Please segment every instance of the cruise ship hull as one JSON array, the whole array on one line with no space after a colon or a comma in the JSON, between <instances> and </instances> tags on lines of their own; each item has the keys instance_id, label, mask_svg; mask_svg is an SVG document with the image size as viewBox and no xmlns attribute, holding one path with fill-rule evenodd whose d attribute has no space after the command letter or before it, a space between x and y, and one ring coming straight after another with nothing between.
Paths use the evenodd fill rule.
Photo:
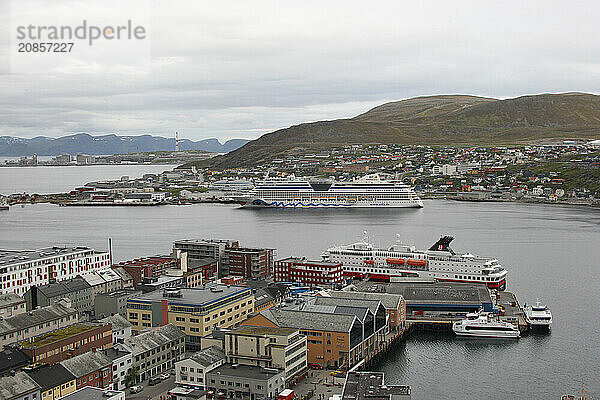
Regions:
<instances>
[{"instance_id":1,"label":"cruise ship hull","mask_svg":"<svg viewBox=\"0 0 600 400\"><path fill-rule=\"evenodd\" d=\"M255 199L241 200L237 199L238 203L245 208L423 208L423 204L421 200L415 201L409 201L395 202L387 201L365 202L358 202L350 203L346 202L324 201L309 201L305 202L301 201L269 201L261 199Z\"/></svg>"}]
</instances>

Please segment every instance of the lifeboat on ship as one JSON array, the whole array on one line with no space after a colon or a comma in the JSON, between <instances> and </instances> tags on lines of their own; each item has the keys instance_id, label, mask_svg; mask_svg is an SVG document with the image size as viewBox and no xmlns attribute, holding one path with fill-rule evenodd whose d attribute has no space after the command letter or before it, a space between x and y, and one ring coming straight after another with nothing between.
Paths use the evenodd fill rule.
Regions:
<instances>
[{"instance_id":1,"label":"lifeboat on ship","mask_svg":"<svg viewBox=\"0 0 600 400\"><path fill-rule=\"evenodd\" d=\"M370 265L374 265L374 261L372 260L364 260L364 263Z\"/></svg>"},{"instance_id":2,"label":"lifeboat on ship","mask_svg":"<svg viewBox=\"0 0 600 400\"><path fill-rule=\"evenodd\" d=\"M395 265L403 265L405 264L405 260L404 259L392 258L387 258L386 261L388 264Z\"/></svg>"},{"instance_id":3,"label":"lifeboat on ship","mask_svg":"<svg viewBox=\"0 0 600 400\"><path fill-rule=\"evenodd\" d=\"M406 261L406 264L413 266L426 266L427 264L426 260L414 260L410 259Z\"/></svg>"}]
</instances>

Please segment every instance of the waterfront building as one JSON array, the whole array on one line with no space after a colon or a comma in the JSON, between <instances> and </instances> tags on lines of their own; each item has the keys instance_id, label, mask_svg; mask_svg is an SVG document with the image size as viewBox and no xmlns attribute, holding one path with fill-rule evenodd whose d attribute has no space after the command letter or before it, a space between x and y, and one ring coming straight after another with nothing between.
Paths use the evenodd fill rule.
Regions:
<instances>
[{"instance_id":1,"label":"waterfront building","mask_svg":"<svg viewBox=\"0 0 600 400\"><path fill-rule=\"evenodd\" d=\"M211 346L192 354L175 363L175 383L187 387L198 389L204 389L206 386L206 374L216 368L225 363L226 357L223 349L216 346Z\"/></svg>"},{"instance_id":2,"label":"waterfront building","mask_svg":"<svg viewBox=\"0 0 600 400\"><path fill-rule=\"evenodd\" d=\"M344 281L343 274L343 263L337 262L309 261L303 258L288 257L284 259L276 261L274 265L274 280L277 282L292 282L304 285L310 285L327 286L332 287L340 284Z\"/></svg>"},{"instance_id":3,"label":"waterfront building","mask_svg":"<svg viewBox=\"0 0 600 400\"><path fill-rule=\"evenodd\" d=\"M173 243L173 253L177 256L183 252L187 253L188 262L195 259L200 259L211 258L217 260L217 274L219 278L228 275L221 271L222 265L226 263L226 249L239 247L239 242L234 240L208 239L185 239L183 240L178 240Z\"/></svg>"},{"instance_id":4,"label":"waterfront building","mask_svg":"<svg viewBox=\"0 0 600 400\"><path fill-rule=\"evenodd\" d=\"M7 318L26 312L26 302L24 298L14 293L8 293L0 295L0 319Z\"/></svg>"},{"instance_id":5,"label":"waterfront building","mask_svg":"<svg viewBox=\"0 0 600 400\"><path fill-rule=\"evenodd\" d=\"M109 388L112 386L112 360L100 351L89 351L82 354L61 361L60 364L68 370L76 378L76 388L79 389L86 387Z\"/></svg>"},{"instance_id":6,"label":"waterfront building","mask_svg":"<svg viewBox=\"0 0 600 400\"><path fill-rule=\"evenodd\" d=\"M113 344L122 343L128 339L132 336L132 326L130 322L126 318L120 314L114 314L107 317L97 320L101 323L105 325L110 324L112 329L112 336Z\"/></svg>"},{"instance_id":7,"label":"waterfront building","mask_svg":"<svg viewBox=\"0 0 600 400\"><path fill-rule=\"evenodd\" d=\"M123 289L105 293L101 293L96 296L94 300L94 312L96 317L101 317L119 314L126 318L127 314L127 310L126 308L128 299L135 298L143 293L140 291L129 289Z\"/></svg>"},{"instance_id":8,"label":"waterfront building","mask_svg":"<svg viewBox=\"0 0 600 400\"><path fill-rule=\"evenodd\" d=\"M82 246L70 247L54 246L35 250L0 250L0 294L13 293L23 296L31 287L48 284L51 280L60 281L80 275L84 276L98 270L110 268L110 258L108 252L100 252L88 247Z\"/></svg>"},{"instance_id":9,"label":"waterfront building","mask_svg":"<svg viewBox=\"0 0 600 400\"><path fill-rule=\"evenodd\" d=\"M255 279L263 279L271 275L273 270L274 250L272 249L244 248L230 248L225 251L226 255L226 262L223 266L222 271L224 275L238 276L242 277L246 280Z\"/></svg>"},{"instance_id":10,"label":"waterfront building","mask_svg":"<svg viewBox=\"0 0 600 400\"><path fill-rule=\"evenodd\" d=\"M286 383L298 381L305 374L307 366L307 339L298 329L290 328L242 325L224 333L224 347L228 363L234 364L247 365L269 368L276 368L285 370Z\"/></svg>"},{"instance_id":11,"label":"waterfront building","mask_svg":"<svg viewBox=\"0 0 600 400\"><path fill-rule=\"evenodd\" d=\"M40 386L41 396L40 400L57 400L75 391L76 389L76 377L60 364L56 364L54 365L41 365L25 368L24 371L28 376Z\"/></svg>"},{"instance_id":12,"label":"waterfront building","mask_svg":"<svg viewBox=\"0 0 600 400\"><path fill-rule=\"evenodd\" d=\"M384 307L387 313L388 318L387 323L390 329L394 331L403 331L406 327L406 303L403 296L399 294L353 291L331 291L327 293L332 297L356 299L379 300Z\"/></svg>"},{"instance_id":13,"label":"waterfront building","mask_svg":"<svg viewBox=\"0 0 600 400\"><path fill-rule=\"evenodd\" d=\"M241 365L224 364L214 369L207 374L207 390L216 393L223 393L223 398L246 398L258 400L277 399L279 393L283 391L285 387L285 371L280 369Z\"/></svg>"},{"instance_id":14,"label":"waterfront building","mask_svg":"<svg viewBox=\"0 0 600 400\"><path fill-rule=\"evenodd\" d=\"M384 372L360 371L353 371L347 373L346 379L343 388L341 400L401 400L405 399L409 400L411 397L411 388L407 385L395 385L385 384Z\"/></svg>"},{"instance_id":15,"label":"waterfront building","mask_svg":"<svg viewBox=\"0 0 600 400\"><path fill-rule=\"evenodd\" d=\"M40 399L41 390L39 385L25 373L20 371L12 375L5 376L0 379L0 399L5 400L33 400Z\"/></svg>"},{"instance_id":16,"label":"waterfront building","mask_svg":"<svg viewBox=\"0 0 600 400\"><path fill-rule=\"evenodd\" d=\"M250 288L246 287L214 284L203 288L184 288L168 290L159 290L143 294L137 298L129 299L127 304L128 316L128 321L132 323L133 332L139 332L151 327L161 326L167 323L175 324L186 336L186 348L190 351L200 350L200 338L208 334L216 327L230 327L238 325L254 311L254 297Z\"/></svg>"},{"instance_id":17,"label":"waterfront building","mask_svg":"<svg viewBox=\"0 0 600 400\"><path fill-rule=\"evenodd\" d=\"M141 284L144 277L158 277L164 274L164 270L177 268L177 260L169 255L161 256L144 257L132 260L121 262L112 266L113 269L124 269L133 279L133 285L136 289Z\"/></svg>"},{"instance_id":18,"label":"waterfront building","mask_svg":"<svg viewBox=\"0 0 600 400\"><path fill-rule=\"evenodd\" d=\"M79 312L72 307L68 298L56 303L56 304L13 316L0 321L0 346L3 347L10 344L28 340L55 330L63 329L79 322Z\"/></svg>"},{"instance_id":19,"label":"waterfront building","mask_svg":"<svg viewBox=\"0 0 600 400\"><path fill-rule=\"evenodd\" d=\"M78 323L62 329L50 332L32 339L18 343L22 350L34 363L43 362L49 364L54 364L74 356L82 354L93 349L104 349L112 346L112 329L110 324L105 325L93 323Z\"/></svg>"},{"instance_id":20,"label":"waterfront building","mask_svg":"<svg viewBox=\"0 0 600 400\"><path fill-rule=\"evenodd\" d=\"M155 375L173 368L176 362L181 359L185 351L185 334L173 324L168 324L144 332L130 338L121 343L114 345L115 349L127 351L131 353L132 357L132 366L138 368L138 382L146 380Z\"/></svg>"}]
</instances>

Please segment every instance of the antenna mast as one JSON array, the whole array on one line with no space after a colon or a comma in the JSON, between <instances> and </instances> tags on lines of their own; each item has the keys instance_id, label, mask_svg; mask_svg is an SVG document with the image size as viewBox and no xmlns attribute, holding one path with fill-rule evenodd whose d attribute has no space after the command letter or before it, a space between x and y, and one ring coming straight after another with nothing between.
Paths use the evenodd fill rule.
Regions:
<instances>
[{"instance_id":1,"label":"antenna mast","mask_svg":"<svg viewBox=\"0 0 600 400\"><path fill-rule=\"evenodd\" d=\"M179 137L178 132L176 132L175 137L175 151L178 152L179 150Z\"/></svg>"}]
</instances>

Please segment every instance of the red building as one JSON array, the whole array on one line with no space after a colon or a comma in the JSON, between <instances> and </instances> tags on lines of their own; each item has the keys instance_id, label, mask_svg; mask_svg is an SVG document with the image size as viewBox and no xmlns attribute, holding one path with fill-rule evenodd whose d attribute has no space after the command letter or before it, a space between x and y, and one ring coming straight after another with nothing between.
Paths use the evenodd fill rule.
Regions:
<instances>
[{"instance_id":1,"label":"red building","mask_svg":"<svg viewBox=\"0 0 600 400\"><path fill-rule=\"evenodd\" d=\"M20 343L21 350L30 358L33 363L43 362L49 364L54 364L66 359L82 354L93 349L105 349L112 346L112 327L110 323L105 325L89 323L78 323L65 328L50 332L30 340L26 341Z\"/></svg>"},{"instance_id":2,"label":"red building","mask_svg":"<svg viewBox=\"0 0 600 400\"><path fill-rule=\"evenodd\" d=\"M238 248L231 248L226 250L227 264L227 271L223 271L225 276L229 275L234 276L241 276L246 280L254 278L266 278L272 273L273 267L273 249Z\"/></svg>"},{"instance_id":3,"label":"red building","mask_svg":"<svg viewBox=\"0 0 600 400\"><path fill-rule=\"evenodd\" d=\"M335 285L343 282L343 267L342 263L325 262L317 261L309 261L305 259L291 257L274 262L274 278L275 282L293 282L308 285Z\"/></svg>"},{"instance_id":4,"label":"red building","mask_svg":"<svg viewBox=\"0 0 600 400\"><path fill-rule=\"evenodd\" d=\"M66 369L76 378L76 389L78 389L89 386L103 388L108 388L112 386L113 377L112 366L112 360L107 356L101 352L97 351L89 351L85 353L65 360L60 363Z\"/></svg>"},{"instance_id":5,"label":"red building","mask_svg":"<svg viewBox=\"0 0 600 400\"><path fill-rule=\"evenodd\" d=\"M117 268L121 267L131 275L134 281L134 287L136 288L142 281L144 277L158 277L164 274L165 269L178 269L178 264L176 259L170 256L154 256L150 257L145 257L127 261L112 265L112 268Z\"/></svg>"}]
</instances>

